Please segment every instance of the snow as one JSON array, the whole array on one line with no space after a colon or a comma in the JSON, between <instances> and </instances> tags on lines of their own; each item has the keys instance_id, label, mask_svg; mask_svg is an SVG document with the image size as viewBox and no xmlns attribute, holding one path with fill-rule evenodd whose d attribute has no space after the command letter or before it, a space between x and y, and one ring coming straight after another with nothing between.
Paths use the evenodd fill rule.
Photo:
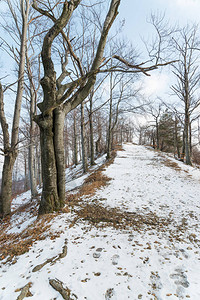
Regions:
<instances>
[{"instance_id":1,"label":"snow","mask_svg":"<svg viewBox=\"0 0 200 300\"><path fill-rule=\"evenodd\" d=\"M74 165L70 168L66 169L66 191L70 191L79 187L83 184L84 180L88 177L88 174L82 174L82 166L80 162L77 166ZM95 160L95 165L90 168L91 172L92 170L94 171L106 161L106 155L103 155Z\"/></svg>"},{"instance_id":2,"label":"snow","mask_svg":"<svg viewBox=\"0 0 200 300\"><path fill-rule=\"evenodd\" d=\"M93 226L87 221L79 219L73 227L68 226L74 217L73 213L60 214L52 220L51 230L55 231L60 227L64 232L55 240L47 239L35 242L29 252L19 256L15 264L2 264L0 268L0 299L7 300L16 299L19 293L14 291L24 286L29 282L33 282L30 290L33 295L30 299L63 299L61 295L49 285L49 278L59 279L81 300L100 300L104 299L119 300L153 299L162 300L189 299L196 300L200 299L200 253L199 228L200 206L199 200L200 176L200 169L189 167L167 155L144 147L130 144L124 144L124 151L119 151L115 160L103 173L112 178L107 186L98 190L92 198L86 197L81 200L90 203L97 202L106 207L118 208L123 212L135 213L146 216L150 215L156 216L158 220L166 220L168 224L158 227L144 225L136 231L132 228L118 229L110 226ZM68 188L73 189L82 184L87 175L82 176L81 168L80 166L66 171ZM48 259L59 255L67 238L67 256L52 263L46 264L40 271L32 272L35 266L42 263ZM15 200L15 205L30 199L30 195L28 193ZM19 232L18 220L12 220L12 232ZM20 222L22 229L33 221L29 218L22 215L25 223ZM167 165L167 161L177 163L178 169ZM104 157L95 168L104 161Z\"/></svg>"}]
</instances>

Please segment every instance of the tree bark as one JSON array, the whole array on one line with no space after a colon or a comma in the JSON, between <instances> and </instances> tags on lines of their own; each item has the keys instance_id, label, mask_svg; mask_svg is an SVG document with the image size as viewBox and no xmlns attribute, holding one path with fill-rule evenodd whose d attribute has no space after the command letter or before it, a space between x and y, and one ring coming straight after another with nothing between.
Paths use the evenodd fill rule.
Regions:
<instances>
[{"instance_id":1,"label":"tree bark","mask_svg":"<svg viewBox=\"0 0 200 300\"><path fill-rule=\"evenodd\" d=\"M39 214L49 213L60 209L57 186L57 175L56 162L54 146L53 123L53 116L49 115L45 120L44 125L43 122L39 123L40 129L41 154L42 170L43 187L41 200L39 210Z\"/></svg>"},{"instance_id":2,"label":"tree bark","mask_svg":"<svg viewBox=\"0 0 200 300\"><path fill-rule=\"evenodd\" d=\"M12 188L12 176L14 164L17 156L17 152L13 152L15 153L9 153L9 154L5 156L4 160L2 176L1 190L0 203L0 214L2 214L4 216L9 215L11 212L11 208Z\"/></svg>"},{"instance_id":3,"label":"tree bark","mask_svg":"<svg viewBox=\"0 0 200 300\"><path fill-rule=\"evenodd\" d=\"M78 165L78 157L77 142L77 133L76 118L76 110L74 110L73 115L73 147L74 145L73 149L74 147L73 156L73 161L75 165Z\"/></svg>"},{"instance_id":4,"label":"tree bark","mask_svg":"<svg viewBox=\"0 0 200 300\"><path fill-rule=\"evenodd\" d=\"M183 143L182 147L181 160L182 161L184 162L185 154L185 129L184 127L182 138L182 145Z\"/></svg>"},{"instance_id":5,"label":"tree bark","mask_svg":"<svg viewBox=\"0 0 200 300\"><path fill-rule=\"evenodd\" d=\"M90 133L90 161L91 165L94 165L95 164L94 155L94 141L93 124L93 99L94 91L92 91L90 95L90 106L89 117Z\"/></svg>"},{"instance_id":6,"label":"tree bark","mask_svg":"<svg viewBox=\"0 0 200 300\"><path fill-rule=\"evenodd\" d=\"M159 139L159 128L158 117L156 117L156 145L157 143L156 148L159 149L159 142L160 144Z\"/></svg>"},{"instance_id":7,"label":"tree bark","mask_svg":"<svg viewBox=\"0 0 200 300\"><path fill-rule=\"evenodd\" d=\"M113 98L112 91L113 93L112 78L112 73L111 71L110 80L110 94L109 111L109 121L108 125L107 142L107 157L105 158L110 159L111 157L111 153L112 137L112 102Z\"/></svg>"},{"instance_id":8,"label":"tree bark","mask_svg":"<svg viewBox=\"0 0 200 300\"><path fill-rule=\"evenodd\" d=\"M39 184L39 188L41 188L42 184L41 163L41 157L40 146L38 142L37 141L36 148L36 166L37 180ZM36 174L35 175L36 177Z\"/></svg>"},{"instance_id":9,"label":"tree bark","mask_svg":"<svg viewBox=\"0 0 200 300\"><path fill-rule=\"evenodd\" d=\"M186 164L188 165L192 165L191 160L190 147L190 143L189 128L189 117L186 113L185 118L185 150Z\"/></svg>"},{"instance_id":10,"label":"tree bark","mask_svg":"<svg viewBox=\"0 0 200 300\"><path fill-rule=\"evenodd\" d=\"M57 187L58 191L59 203L60 207L64 207L65 197L65 162L64 141L64 126L65 114L61 105L60 107L54 110L54 146L56 162L57 176Z\"/></svg>"},{"instance_id":11,"label":"tree bark","mask_svg":"<svg viewBox=\"0 0 200 300\"><path fill-rule=\"evenodd\" d=\"M84 109L84 104L82 101L81 106L81 136L82 152L82 161L83 171L85 174L88 170L87 155L86 135L85 126Z\"/></svg>"},{"instance_id":12,"label":"tree bark","mask_svg":"<svg viewBox=\"0 0 200 300\"><path fill-rule=\"evenodd\" d=\"M34 156L35 150L34 152L35 145L35 141L34 137L36 124L35 123L33 120L33 116L35 112L35 104L36 100L35 97L34 92L31 88L31 95L30 114L30 135L29 154L29 174L31 191L31 195L32 197L36 197L38 193L37 192L37 185L35 173L35 161Z\"/></svg>"},{"instance_id":13,"label":"tree bark","mask_svg":"<svg viewBox=\"0 0 200 300\"><path fill-rule=\"evenodd\" d=\"M102 129L100 117L99 115L97 120L98 122L97 126L98 138L95 144L96 148L96 153L97 155L101 152L100 145L102 137Z\"/></svg>"},{"instance_id":14,"label":"tree bark","mask_svg":"<svg viewBox=\"0 0 200 300\"><path fill-rule=\"evenodd\" d=\"M174 145L175 153L177 150L177 155L179 159L180 157L180 152L178 138L178 127L177 127L178 125L178 121L176 117L175 118L175 125L174 140Z\"/></svg>"}]
</instances>

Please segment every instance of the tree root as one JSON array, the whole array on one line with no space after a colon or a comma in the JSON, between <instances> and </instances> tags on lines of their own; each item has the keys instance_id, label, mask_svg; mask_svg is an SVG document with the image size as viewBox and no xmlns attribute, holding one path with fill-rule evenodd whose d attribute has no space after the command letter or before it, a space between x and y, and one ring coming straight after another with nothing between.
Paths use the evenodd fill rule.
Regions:
<instances>
[{"instance_id":1,"label":"tree root","mask_svg":"<svg viewBox=\"0 0 200 300\"><path fill-rule=\"evenodd\" d=\"M62 254L61 252L57 257L57 255L49 259L48 259L43 263L38 265L33 268L32 272L36 272L42 269L46 264L50 263L54 263L58 260L65 257L67 254L67 239L65 239L65 242L62 250Z\"/></svg>"},{"instance_id":2,"label":"tree root","mask_svg":"<svg viewBox=\"0 0 200 300\"><path fill-rule=\"evenodd\" d=\"M25 298L26 297L32 296L31 292L29 291L31 290L29 290L32 285L32 283L30 283L26 284L23 288L20 289L21 291L20 295L17 297L17 300L21 300Z\"/></svg>"},{"instance_id":3,"label":"tree root","mask_svg":"<svg viewBox=\"0 0 200 300\"><path fill-rule=\"evenodd\" d=\"M74 300L79 298L74 294L71 294L71 290L70 289L66 287L66 288L63 287L63 283L60 280L56 279L49 279L49 284L57 291L62 295L63 299L68 300Z\"/></svg>"}]
</instances>

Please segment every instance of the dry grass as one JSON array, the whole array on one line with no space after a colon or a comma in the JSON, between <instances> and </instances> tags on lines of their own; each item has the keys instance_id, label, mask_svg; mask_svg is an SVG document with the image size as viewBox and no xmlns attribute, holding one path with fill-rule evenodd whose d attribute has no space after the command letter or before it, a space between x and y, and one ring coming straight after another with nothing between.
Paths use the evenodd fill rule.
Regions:
<instances>
[{"instance_id":1,"label":"dry grass","mask_svg":"<svg viewBox=\"0 0 200 300\"><path fill-rule=\"evenodd\" d=\"M110 178L101 172L105 171L105 167L108 167L114 160L116 156L116 151L114 151L113 150L111 159L109 160L97 170L91 173L85 180L82 186L81 186L76 194L72 193L68 193L66 200L66 204L70 206L78 205L81 200L82 202L82 197L85 196L90 196L90 197L94 196L97 190L108 185L108 184L111 179L112 178Z\"/></svg>"},{"instance_id":2,"label":"dry grass","mask_svg":"<svg viewBox=\"0 0 200 300\"><path fill-rule=\"evenodd\" d=\"M7 232L11 227L11 218L17 220L21 214L28 212L30 217L32 217L37 215L39 200L38 198L33 201L31 201L21 206L12 212L11 216L5 218L1 221L0 226L0 260L4 260L7 256L7 260L13 263L17 262L16 261L15 257L22 254L27 253L35 241L42 240L49 238L54 239L60 236L63 230L59 230L56 232L51 232L50 228L51 226L50 222L59 215L57 213L41 216L34 222L20 233L16 233L8 234ZM114 151L110 160L108 161L96 171L92 172L78 191L77 194L68 194L66 198L66 202L68 206L81 205L80 199L84 196L93 196L98 189L107 185L110 180L110 178L103 174L102 171L113 162L116 155L116 151ZM60 213L65 213L69 212L69 209L65 207ZM24 220L22 219L21 223L18 223L18 227L23 224Z\"/></svg>"},{"instance_id":3,"label":"dry grass","mask_svg":"<svg viewBox=\"0 0 200 300\"><path fill-rule=\"evenodd\" d=\"M111 226L117 229L128 229L132 228L136 231L138 231L146 225L151 228L161 226L159 227L166 226L170 221L163 218L158 217L152 212L145 214L141 214L134 212L130 212L122 211L116 208L104 207L97 203L95 204L87 204L82 208L76 211L77 216L76 221L80 218L88 221L92 224L96 226Z\"/></svg>"},{"instance_id":4,"label":"dry grass","mask_svg":"<svg viewBox=\"0 0 200 300\"><path fill-rule=\"evenodd\" d=\"M119 144L114 146L114 150L115 152L118 151L126 151L124 150L122 145Z\"/></svg>"},{"instance_id":5,"label":"dry grass","mask_svg":"<svg viewBox=\"0 0 200 300\"><path fill-rule=\"evenodd\" d=\"M80 188L76 194L72 193L69 193L67 196L66 200L66 204L70 206L78 205L79 202L82 201L82 197L84 196L88 196L93 197L96 192L99 189L107 185L108 183L111 179L102 173L102 168L101 170L97 170L93 173L87 177L83 184Z\"/></svg>"},{"instance_id":6,"label":"dry grass","mask_svg":"<svg viewBox=\"0 0 200 300\"><path fill-rule=\"evenodd\" d=\"M48 214L37 219L34 223L29 226L24 230L22 232L18 233L7 234L5 229L7 228L6 224L4 224L4 229L1 233L0 238L0 260L5 259L3 258L8 257L7 261L11 261L15 262L15 259L13 260L14 257L25 253L29 251L30 247L32 246L35 241L42 240L46 239L48 237L52 239L59 237L62 231L53 232L53 233L49 230L50 226L50 221L58 215L56 214Z\"/></svg>"},{"instance_id":7,"label":"dry grass","mask_svg":"<svg viewBox=\"0 0 200 300\"><path fill-rule=\"evenodd\" d=\"M0 229L0 260L4 260L7 256L7 261L16 262L15 257L19 255L23 254L29 251L30 247L32 246L35 241L43 240L47 238L54 239L60 236L62 232L61 230L55 232L51 232L50 227L51 227L50 223L56 216L57 218L58 213L54 213L38 217L34 222L20 233L7 233L11 227L11 218L17 221L22 213L29 213L29 217L37 216L38 206L37 200L35 201L31 201L21 206L12 213L12 215L1 220ZM22 218L21 222L17 223L18 227L23 226L24 219ZM64 208L61 212L65 213L70 211L68 209Z\"/></svg>"},{"instance_id":8,"label":"dry grass","mask_svg":"<svg viewBox=\"0 0 200 300\"><path fill-rule=\"evenodd\" d=\"M184 218L179 222L171 217L174 217L169 214L168 218L157 216L153 211L145 212L130 212L121 210L118 208L103 207L97 200L93 200L93 203L87 204L82 203L82 205L75 207L74 212L76 213L76 217L72 221L70 227L74 226L79 220L83 221L87 221L92 227L101 228L109 227L121 230L134 232L143 233L150 231L150 234L155 231L162 234L168 238L170 242L185 242L188 237L193 239L195 244L196 242L199 246L199 241L194 233L189 235L190 232L187 227L185 223L183 222Z\"/></svg>"},{"instance_id":9,"label":"dry grass","mask_svg":"<svg viewBox=\"0 0 200 300\"><path fill-rule=\"evenodd\" d=\"M163 162L164 165L168 167L172 168L179 172L182 170L179 165L175 162L174 162L169 159L165 159Z\"/></svg>"}]
</instances>

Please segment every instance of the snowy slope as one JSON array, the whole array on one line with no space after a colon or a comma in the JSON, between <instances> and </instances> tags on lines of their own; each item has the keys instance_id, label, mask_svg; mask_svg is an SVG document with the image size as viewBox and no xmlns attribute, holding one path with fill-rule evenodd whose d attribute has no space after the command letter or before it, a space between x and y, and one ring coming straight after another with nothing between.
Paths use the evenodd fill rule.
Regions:
<instances>
[{"instance_id":1,"label":"snowy slope","mask_svg":"<svg viewBox=\"0 0 200 300\"><path fill-rule=\"evenodd\" d=\"M51 230L55 231L59 228L63 231L58 239L48 239L35 242L28 253L20 256L15 264L2 264L0 270L0 299L6 300L15 299L20 293L19 289L31 282L31 287L32 299L40 300L63 299L61 295L49 285L49 279L58 279L76 295L77 299L100 300L105 299L118 300L155 299L159 300L172 299L189 299L196 300L200 299L200 240L200 231L199 227L200 211L199 191L200 187L200 171L191 167L186 166L165 155L147 148L130 144L124 145L125 151L119 151L115 161L103 172L112 179L107 186L99 190L92 198L84 197L82 203L100 205L106 209L117 208L119 214L123 216L121 223L116 226L109 225L106 219L97 225L83 219L78 219L72 227L70 221L74 218L75 210L65 214L60 214L52 221ZM73 179L72 172L68 173L73 181L68 182L68 187L72 188L82 183L83 178ZM41 264L51 257L56 257L56 260L46 264L40 270L33 272L35 266ZM67 243L67 255L62 258L58 256ZM17 230L17 227L12 227L12 231ZM72 299L76 299L75 295Z\"/></svg>"}]
</instances>

